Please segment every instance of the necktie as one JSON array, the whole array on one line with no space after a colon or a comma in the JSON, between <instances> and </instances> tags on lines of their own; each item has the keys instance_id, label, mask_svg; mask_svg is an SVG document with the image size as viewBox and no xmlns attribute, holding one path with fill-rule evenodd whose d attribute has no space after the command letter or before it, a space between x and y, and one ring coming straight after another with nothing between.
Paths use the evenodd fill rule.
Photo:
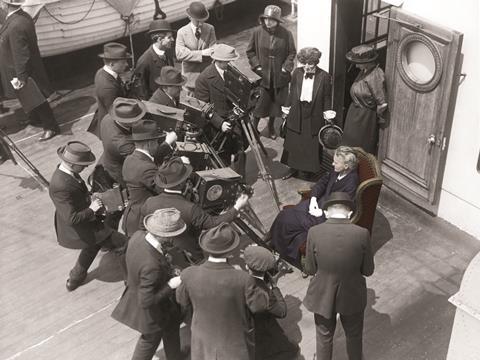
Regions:
<instances>
[{"instance_id":1,"label":"necktie","mask_svg":"<svg viewBox=\"0 0 480 360\"><path fill-rule=\"evenodd\" d=\"M313 79L314 73L305 73L305 78L308 79Z\"/></svg>"},{"instance_id":2,"label":"necktie","mask_svg":"<svg viewBox=\"0 0 480 360\"><path fill-rule=\"evenodd\" d=\"M199 39L201 35L201 31L199 27L197 27L195 31L195 36L198 40Z\"/></svg>"}]
</instances>

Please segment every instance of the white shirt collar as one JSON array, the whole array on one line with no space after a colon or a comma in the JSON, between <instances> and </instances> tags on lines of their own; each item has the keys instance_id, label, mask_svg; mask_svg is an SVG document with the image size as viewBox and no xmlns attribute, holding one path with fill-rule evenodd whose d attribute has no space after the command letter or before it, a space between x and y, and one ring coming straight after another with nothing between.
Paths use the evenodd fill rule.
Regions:
<instances>
[{"instance_id":1,"label":"white shirt collar","mask_svg":"<svg viewBox=\"0 0 480 360\"><path fill-rule=\"evenodd\" d=\"M103 69L108 73L114 77L116 79L118 78L118 74L109 67L110 66L104 65Z\"/></svg>"},{"instance_id":2,"label":"white shirt collar","mask_svg":"<svg viewBox=\"0 0 480 360\"><path fill-rule=\"evenodd\" d=\"M166 193L181 194L182 194L182 191L178 190L167 189L163 189L164 192Z\"/></svg>"},{"instance_id":3,"label":"white shirt collar","mask_svg":"<svg viewBox=\"0 0 480 360\"><path fill-rule=\"evenodd\" d=\"M70 175L75 178L75 174L71 170L67 168L62 164L59 165L59 170L60 170L65 173L69 175Z\"/></svg>"},{"instance_id":4,"label":"white shirt collar","mask_svg":"<svg viewBox=\"0 0 480 360\"><path fill-rule=\"evenodd\" d=\"M251 274L252 277L259 279L263 281L265 281L265 278L263 277Z\"/></svg>"},{"instance_id":5,"label":"white shirt collar","mask_svg":"<svg viewBox=\"0 0 480 360\"><path fill-rule=\"evenodd\" d=\"M155 53L160 57L166 56L165 55L165 51L160 49L154 44L152 47Z\"/></svg>"},{"instance_id":6,"label":"white shirt collar","mask_svg":"<svg viewBox=\"0 0 480 360\"><path fill-rule=\"evenodd\" d=\"M197 28L199 28L200 34L202 30L202 28L200 27L195 26L191 21L190 23L191 27L194 35L195 33Z\"/></svg>"},{"instance_id":7,"label":"white shirt collar","mask_svg":"<svg viewBox=\"0 0 480 360\"><path fill-rule=\"evenodd\" d=\"M347 173L340 174L342 173L340 173L337 177L337 181L342 179L349 174Z\"/></svg>"},{"instance_id":8,"label":"white shirt collar","mask_svg":"<svg viewBox=\"0 0 480 360\"><path fill-rule=\"evenodd\" d=\"M152 160L153 163L154 161L154 157L149 153L145 150L136 148L135 150L144 154Z\"/></svg>"},{"instance_id":9,"label":"white shirt collar","mask_svg":"<svg viewBox=\"0 0 480 360\"><path fill-rule=\"evenodd\" d=\"M215 67L223 80L224 80L224 74L225 70L222 70L222 69L218 67L217 63L215 63Z\"/></svg>"},{"instance_id":10,"label":"white shirt collar","mask_svg":"<svg viewBox=\"0 0 480 360\"><path fill-rule=\"evenodd\" d=\"M155 237L155 236L150 233L147 233L145 237L145 240L160 253L163 255L163 251L162 247L160 243Z\"/></svg>"},{"instance_id":11,"label":"white shirt collar","mask_svg":"<svg viewBox=\"0 0 480 360\"><path fill-rule=\"evenodd\" d=\"M217 258L210 256L209 256L208 260L209 262L218 263L225 263L227 262L227 258Z\"/></svg>"},{"instance_id":12,"label":"white shirt collar","mask_svg":"<svg viewBox=\"0 0 480 360\"><path fill-rule=\"evenodd\" d=\"M6 19L13 14L19 11L20 9L21 11L21 7L19 7L19 8L11 12L6 15Z\"/></svg>"}]
</instances>

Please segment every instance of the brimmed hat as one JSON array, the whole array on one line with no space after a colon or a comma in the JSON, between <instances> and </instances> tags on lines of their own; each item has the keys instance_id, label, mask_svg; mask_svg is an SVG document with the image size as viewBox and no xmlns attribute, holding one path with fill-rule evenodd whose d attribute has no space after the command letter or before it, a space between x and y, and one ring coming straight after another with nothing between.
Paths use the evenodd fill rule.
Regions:
<instances>
[{"instance_id":1,"label":"brimmed hat","mask_svg":"<svg viewBox=\"0 0 480 360\"><path fill-rule=\"evenodd\" d=\"M147 32L148 36L156 33L165 32L171 32L173 33L177 31L173 30L170 24L167 20L159 19L155 20L153 20L149 25L149 29Z\"/></svg>"},{"instance_id":2,"label":"brimmed hat","mask_svg":"<svg viewBox=\"0 0 480 360\"><path fill-rule=\"evenodd\" d=\"M159 167L157 174L155 178L155 183L158 187L163 188L171 188L180 184L187 180L191 173L193 169L191 165L183 163L180 157L175 157L164 163Z\"/></svg>"},{"instance_id":3,"label":"brimmed hat","mask_svg":"<svg viewBox=\"0 0 480 360\"><path fill-rule=\"evenodd\" d=\"M224 255L232 251L237 248L240 242L239 236L232 226L227 223L222 223L215 227L208 230L201 235L199 241L199 246L206 252L213 255Z\"/></svg>"},{"instance_id":4,"label":"brimmed hat","mask_svg":"<svg viewBox=\"0 0 480 360\"><path fill-rule=\"evenodd\" d=\"M139 141L162 138L165 135L158 131L156 122L152 120L141 120L137 122L132 126L132 131L131 140L135 141Z\"/></svg>"},{"instance_id":5,"label":"brimmed hat","mask_svg":"<svg viewBox=\"0 0 480 360\"><path fill-rule=\"evenodd\" d=\"M234 48L228 45L224 44L218 44L214 46L211 56L212 59L220 61L231 61L235 60L239 58L239 55Z\"/></svg>"},{"instance_id":6,"label":"brimmed hat","mask_svg":"<svg viewBox=\"0 0 480 360\"><path fill-rule=\"evenodd\" d=\"M329 206L336 204L341 204L347 206L351 209L353 209L354 205L354 204L347 192L334 192L330 194L330 195L324 203L323 206L323 210L327 210Z\"/></svg>"},{"instance_id":7,"label":"brimmed hat","mask_svg":"<svg viewBox=\"0 0 480 360\"><path fill-rule=\"evenodd\" d=\"M166 208L164 209L158 209L152 214L146 216L143 221L144 225L148 232L156 236L163 237L174 237L179 235L183 233L186 229L186 225L181 216L180 211L175 208Z\"/></svg>"},{"instance_id":8,"label":"brimmed hat","mask_svg":"<svg viewBox=\"0 0 480 360\"><path fill-rule=\"evenodd\" d=\"M127 48L125 45L118 43L113 42L105 44L104 43L103 49L103 53L99 54L98 56L105 59L112 60L118 60L127 59L131 58L131 54L127 52Z\"/></svg>"},{"instance_id":9,"label":"brimmed hat","mask_svg":"<svg viewBox=\"0 0 480 360\"><path fill-rule=\"evenodd\" d=\"M160 75L155 79L155 83L161 86L183 86L187 81L186 77L182 75L180 71L174 67L170 66L164 66L161 70Z\"/></svg>"},{"instance_id":10,"label":"brimmed hat","mask_svg":"<svg viewBox=\"0 0 480 360\"><path fill-rule=\"evenodd\" d=\"M26 2L26 0L1 0L5 3L10 5L21 6L25 4Z\"/></svg>"},{"instance_id":11,"label":"brimmed hat","mask_svg":"<svg viewBox=\"0 0 480 360\"><path fill-rule=\"evenodd\" d=\"M71 164L87 166L95 162L96 159L89 146L79 141L68 141L67 144L57 149L57 153L61 160Z\"/></svg>"},{"instance_id":12,"label":"brimmed hat","mask_svg":"<svg viewBox=\"0 0 480 360\"><path fill-rule=\"evenodd\" d=\"M275 267L276 260L274 255L270 251L265 248L261 246L253 245L249 245L244 251L244 259L245 263L251 270L261 272L265 272Z\"/></svg>"},{"instance_id":13,"label":"brimmed hat","mask_svg":"<svg viewBox=\"0 0 480 360\"><path fill-rule=\"evenodd\" d=\"M331 123L326 125L321 128L318 134L318 139L321 145L325 148L331 150L335 150L341 145L342 139L343 130L338 126Z\"/></svg>"},{"instance_id":14,"label":"brimmed hat","mask_svg":"<svg viewBox=\"0 0 480 360\"><path fill-rule=\"evenodd\" d=\"M377 52L373 46L367 45L362 44L354 47L346 54L346 58L353 63L361 64L371 62L375 60L378 56Z\"/></svg>"},{"instance_id":15,"label":"brimmed hat","mask_svg":"<svg viewBox=\"0 0 480 360\"><path fill-rule=\"evenodd\" d=\"M188 15L194 19L202 22L207 20L209 17L209 13L205 6L202 2L198 1L193 1L195 2L190 3L189 8L186 9L187 16Z\"/></svg>"},{"instance_id":16,"label":"brimmed hat","mask_svg":"<svg viewBox=\"0 0 480 360\"><path fill-rule=\"evenodd\" d=\"M113 120L123 125L130 125L141 119L146 113L146 107L142 101L134 99L118 97L114 101L110 110L109 113Z\"/></svg>"},{"instance_id":17,"label":"brimmed hat","mask_svg":"<svg viewBox=\"0 0 480 360\"><path fill-rule=\"evenodd\" d=\"M281 8L275 5L269 5L265 7L264 12L263 14L258 17L262 20L268 18L275 20L279 22L283 22L282 18L281 17Z\"/></svg>"}]
</instances>

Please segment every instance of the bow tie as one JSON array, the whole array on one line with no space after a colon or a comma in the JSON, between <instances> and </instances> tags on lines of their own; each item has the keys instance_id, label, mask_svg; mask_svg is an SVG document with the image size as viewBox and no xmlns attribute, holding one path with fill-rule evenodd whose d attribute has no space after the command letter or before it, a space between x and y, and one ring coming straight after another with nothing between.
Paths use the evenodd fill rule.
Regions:
<instances>
[{"instance_id":1,"label":"bow tie","mask_svg":"<svg viewBox=\"0 0 480 360\"><path fill-rule=\"evenodd\" d=\"M305 73L305 79L313 79L314 75L314 73Z\"/></svg>"}]
</instances>

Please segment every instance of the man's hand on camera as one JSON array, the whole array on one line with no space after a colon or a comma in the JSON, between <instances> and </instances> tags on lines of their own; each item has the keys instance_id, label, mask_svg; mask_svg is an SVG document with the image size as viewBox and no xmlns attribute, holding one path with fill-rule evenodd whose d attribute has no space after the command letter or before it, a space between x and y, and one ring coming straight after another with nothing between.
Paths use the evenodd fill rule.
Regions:
<instances>
[{"instance_id":1,"label":"man's hand on camera","mask_svg":"<svg viewBox=\"0 0 480 360\"><path fill-rule=\"evenodd\" d=\"M238 211L239 211L247 205L248 201L248 195L244 194L241 194L237 199L235 203L234 208Z\"/></svg>"},{"instance_id":2,"label":"man's hand on camera","mask_svg":"<svg viewBox=\"0 0 480 360\"><path fill-rule=\"evenodd\" d=\"M224 123L223 121L221 128L222 132L226 132L231 130L232 128L231 124L230 123L225 121Z\"/></svg>"},{"instance_id":3,"label":"man's hand on camera","mask_svg":"<svg viewBox=\"0 0 480 360\"><path fill-rule=\"evenodd\" d=\"M166 135L165 142L170 145L172 145L177 139L178 138L176 133L173 131L169 132L167 132Z\"/></svg>"},{"instance_id":4,"label":"man's hand on camera","mask_svg":"<svg viewBox=\"0 0 480 360\"><path fill-rule=\"evenodd\" d=\"M173 289L179 288L178 287L182 282L180 276L176 276L172 278L168 281L168 286Z\"/></svg>"},{"instance_id":5,"label":"man's hand on camera","mask_svg":"<svg viewBox=\"0 0 480 360\"><path fill-rule=\"evenodd\" d=\"M90 205L89 208L95 213L104 206L101 200L97 198L93 200Z\"/></svg>"}]
</instances>

